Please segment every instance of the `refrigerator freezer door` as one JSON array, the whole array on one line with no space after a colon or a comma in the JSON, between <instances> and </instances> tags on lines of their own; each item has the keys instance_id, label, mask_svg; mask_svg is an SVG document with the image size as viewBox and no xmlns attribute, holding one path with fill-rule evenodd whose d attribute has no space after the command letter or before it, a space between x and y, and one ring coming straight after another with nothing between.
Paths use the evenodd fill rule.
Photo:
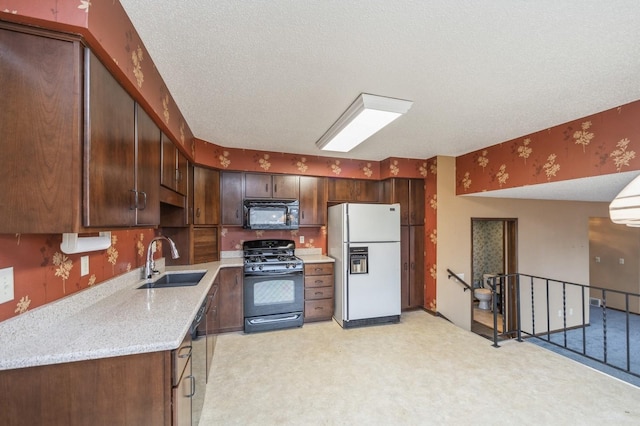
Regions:
<instances>
[{"instance_id":1,"label":"refrigerator freezer door","mask_svg":"<svg viewBox=\"0 0 640 426\"><path fill-rule=\"evenodd\" d=\"M353 244L349 247L367 246L369 256L367 274L347 274L347 306L345 320L349 321L353 320L397 315L401 314L400 257L400 242L390 242L388 243L370 243L366 245Z\"/></svg>"},{"instance_id":2,"label":"refrigerator freezer door","mask_svg":"<svg viewBox=\"0 0 640 426\"><path fill-rule=\"evenodd\" d=\"M400 204L348 204L348 236L350 242L369 242L400 241Z\"/></svg>"}]
</instances>

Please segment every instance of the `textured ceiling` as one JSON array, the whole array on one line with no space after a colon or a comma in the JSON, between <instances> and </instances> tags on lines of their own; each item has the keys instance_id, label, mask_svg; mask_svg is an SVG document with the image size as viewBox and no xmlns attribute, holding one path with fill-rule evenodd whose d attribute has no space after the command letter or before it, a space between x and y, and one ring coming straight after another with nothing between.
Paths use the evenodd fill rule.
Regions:
<instances>
[{"instance_id":1,"label":"textured ceiling","mask_svg":"<svg viewBox=\"0 0 640 426\"><path fill-rule=\"evenodd\" d=\"M456 156L640 99L640 6L637 0L617 1L547 1L507 0L472 2L465 0L414 1L392 0L304 0L241 1L237 0L120 0L195 136L223 146L379 161L390 156L426 159L436 155ZM361 92L412 100L414 104L409 112L347 154L319 151L314 144Z\"/></svg>"}]
</instances>

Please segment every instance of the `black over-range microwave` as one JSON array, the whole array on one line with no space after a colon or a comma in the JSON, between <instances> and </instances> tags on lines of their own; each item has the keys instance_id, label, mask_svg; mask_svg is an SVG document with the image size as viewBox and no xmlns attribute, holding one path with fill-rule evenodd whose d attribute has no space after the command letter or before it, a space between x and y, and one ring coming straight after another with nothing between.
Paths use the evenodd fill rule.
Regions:
<instances>
[{"instance_id":1,"label":"black over-range microwave","mask_svg":"<svg viewBox=\"0 0 640 426\"><path fill-rule=\"evenodd\" d=\"M244 201L244 214L243 227L247 229L264 230L290 230L299 228L299 204L298 200L266 200L248 199Z\"/></svg>"}]
</instances>

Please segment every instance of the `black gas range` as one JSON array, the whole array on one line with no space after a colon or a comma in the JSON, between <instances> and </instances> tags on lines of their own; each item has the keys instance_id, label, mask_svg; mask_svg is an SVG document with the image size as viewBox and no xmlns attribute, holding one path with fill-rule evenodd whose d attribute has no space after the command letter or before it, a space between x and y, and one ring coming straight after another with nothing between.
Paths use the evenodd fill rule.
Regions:
<instances>
[{"instance_id":1,"label":"black gas range","mask_svg":"<svg viewBox=\"0 0 640 426\"><path fill-rule=\"evenodd\" d=\"M244 329L245 333L299 327L303 325L304 300L304 265L302 260L295 256L295 243L291 240L274 239L247 241L243 243L244 269L243 301L245 322Z\"/></svg>"},{"instance_id":2,"label":"black gas range","mask_svg":"<svg viewBox=\"0 0 640 426\"><path fill-rule=\"evenodd\" d=\"M245 274L264 274L275 273L279 274L291 272L303 271L303 261L295 256L295 243L291 240L274 239L272 240L253 240L244 242L243 245L244 270Z\"/></svg>"}]
</instances>

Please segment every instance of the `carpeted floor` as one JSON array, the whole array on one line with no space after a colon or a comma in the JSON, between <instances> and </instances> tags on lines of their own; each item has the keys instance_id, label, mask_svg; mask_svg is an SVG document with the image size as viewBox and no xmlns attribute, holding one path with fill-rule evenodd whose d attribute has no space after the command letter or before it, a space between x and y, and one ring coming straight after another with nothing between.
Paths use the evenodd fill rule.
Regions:
<instances>
[{"instance_id":1,"label":"carpeted floor","mask_svg":"<svg viewBox=\"0 0 640 426\"><path fill-rule=\"evenodd\" d=\"M640 389L532 344L510 341L495 349L488 340L422 311L403 313L400 324L342 330L334 321L306 324L302 328L254 334L232 333L219 335L200 425L362 425L419 425L491 424L495 425L640 424Z\"/></svg>"},{"instance_id":2,"label":"carpeted floor","mask_svg":"<svg viewBox=\"0 0 640 426\"><path fill-rule=\"evenodd\" d=\"M625 312L612 309L597 307L590 307L589 317L590 325L584 328L569 330L565 333L560 332L529 339L532 343L553 351L634 384L640 386L640 354L640 315L630 314L628 327L629 335L629 341L627 345L627 320ZM588 357L610 364L622 370L628 370L636 375L635 376L601 364ZM555 345L565 346L573 351L587 354L588 358L561 348ZM605 325L606 327L606 354L605 349ZM548 343L547 339L554 344Z\"/></svg>"}]
</instances>

